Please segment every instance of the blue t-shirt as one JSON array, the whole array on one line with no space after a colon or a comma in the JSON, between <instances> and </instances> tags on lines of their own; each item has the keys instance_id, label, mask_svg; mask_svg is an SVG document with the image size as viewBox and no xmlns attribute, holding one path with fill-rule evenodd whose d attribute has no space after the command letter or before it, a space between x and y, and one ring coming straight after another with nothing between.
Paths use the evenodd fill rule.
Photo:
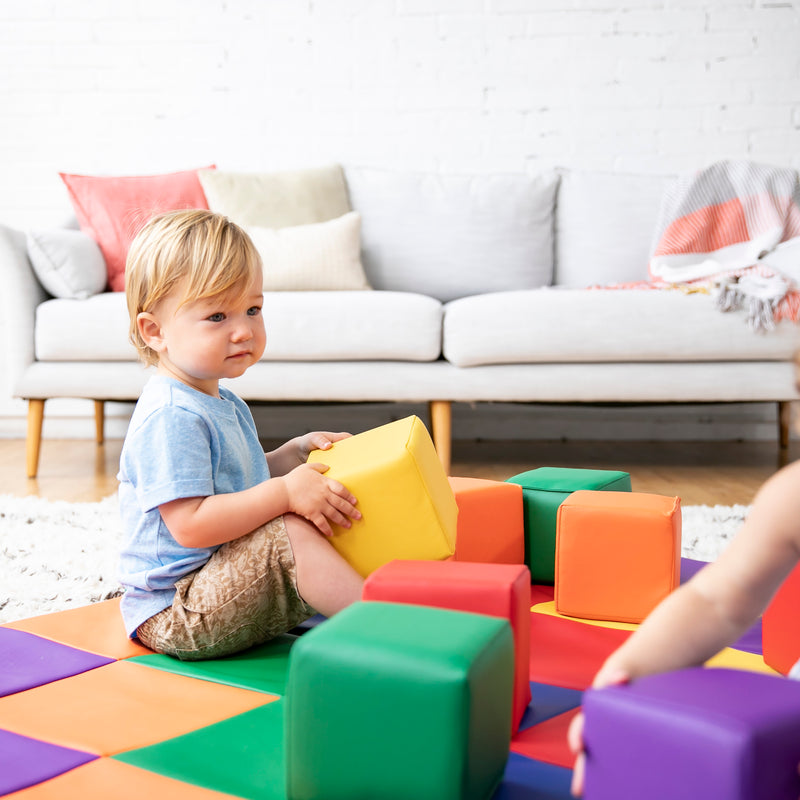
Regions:
<instances>
[{"instance_id":1,"label":"blue t-shirt","mask_svg":"<svg viewBox=\"0 0 800 800\"><path fill-rule=\"evenodd\" d=\"M124 540L120 561L120 579L125 592L120 604L127 634L134 638L137 627L149 618L172 604L178 579L203 565L218 547L186 548L174 539L163 522L158 506L176 499L242 491L268 479L270 475L251 412L245 403L228 389L220 388L220 398L206 395L174 379L158 375L148 381L133 413L120 457L119 494Z\"/></svg>"}]
</instances>

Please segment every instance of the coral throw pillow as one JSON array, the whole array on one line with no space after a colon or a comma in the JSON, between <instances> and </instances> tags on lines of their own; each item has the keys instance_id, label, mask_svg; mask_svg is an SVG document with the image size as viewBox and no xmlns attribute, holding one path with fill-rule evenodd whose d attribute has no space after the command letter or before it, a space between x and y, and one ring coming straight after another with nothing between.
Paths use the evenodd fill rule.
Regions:
<instances>
[{"instance_id":1,"label":"coral throw pillow","mask_svg":"<svg viewBox=\"0 0 800 800\"><path fill-rule=\"evenodd\" d=\"M105 259L109 286L112 291L123 291L125 266L128 249L137 232L153 217L166 211L193 208L208 209L208 204L195 170L159 175L120 177L90 176L59 173L66 186L81 229L97 242Z\"/></svg>"}]
</instances>

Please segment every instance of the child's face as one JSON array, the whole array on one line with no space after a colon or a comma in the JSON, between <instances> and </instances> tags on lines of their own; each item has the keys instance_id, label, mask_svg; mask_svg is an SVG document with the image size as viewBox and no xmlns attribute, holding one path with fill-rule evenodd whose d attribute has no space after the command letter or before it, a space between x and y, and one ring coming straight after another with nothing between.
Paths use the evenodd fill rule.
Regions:
<instances>
[{"instance_id":1,"label":"child's face","mask_svg":"<svg viewBox=\"0 0 800 800\"><path fill-rule=\"evenodd\" d=\"M262 279L259 271L241 298L227 296L201 299L181 305L181 287L163 300L152 314L159 335L152 347L159 353L159 371L209 394L218 395L218 379L238 377L259 360L265 349L266 337L262 314Z\"/></svg>"}]
</instances>

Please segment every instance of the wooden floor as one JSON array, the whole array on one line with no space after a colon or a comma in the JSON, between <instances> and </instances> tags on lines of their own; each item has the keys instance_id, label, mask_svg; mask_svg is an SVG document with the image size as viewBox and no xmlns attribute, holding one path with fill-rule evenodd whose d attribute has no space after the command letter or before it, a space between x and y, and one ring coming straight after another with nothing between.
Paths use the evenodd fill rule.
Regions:
<instances>
[{"instance_id":1,"label":"wooden floor","mask_svg":"<svg viewBox=\"0 0 800 800\"><path fill-rule=\"evenodd\" d=\"M492 478L500 480L539 466L559 466L624 470L631 473L633 490L680 496L684 505L749 504L758 488L782 463L780 449L772 442L494 442L455 441L453 448L452 475ZM25 443L21 440L0 440L0 492L19 496L38 495L48 499L81 502L97 501L115 492L121 440L111 440L102 445L86 440L45 440L42 446L39 476L35 479L25 478ZM782 460L800 459L800 442L792 441ZM265 442L267 448L278 444Z\"/></svg>"}]
</instances>

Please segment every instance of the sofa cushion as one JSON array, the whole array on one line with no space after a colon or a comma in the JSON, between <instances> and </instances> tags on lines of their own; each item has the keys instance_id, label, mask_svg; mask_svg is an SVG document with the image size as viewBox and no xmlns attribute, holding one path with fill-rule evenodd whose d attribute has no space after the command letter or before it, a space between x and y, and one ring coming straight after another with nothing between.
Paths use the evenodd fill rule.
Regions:
<instances>
[{"instance_id":1,"label":"sofa cushion","mask_svg":"<svg viewBox=\"0 0 800 800\"><path fill-rule=\"evenodd\" d=\"M395 360L428 361L437 359L441 353L442 306L438 301L422 295L407 293L345 291L341 292L286 292L266 294L263 312L267 334L266 360ZM37 359L41 361L136 361L136 352L128 340L128 318L124 295L120 293L103 293L84 300L55 299L44 302L37 309L35 338Z\"/></svg>"},{"instance_id":2,"label":"sofa cushion","mask_svg":"<svg viewBox=\"0 0 800 800\"><path fill-rule=\"evenodd\" d=\"M323 222L277 229L257 227L246 228L263 262L263 291L352 290L370 290L360 258L360 215L356 212L349 212L341 217Z\"/></svg>"},{"instance_id":3,"label":"sofa cushion","mask_svg":"<svg viewBox=\"0 0 800 800\"><path fill-rule=\"evenodd\" d=\"M321 222L339 217L351 210L342 169L338 164L324 167L265 173L244 173L215 170L201 170L199 176L211 210L226 215L238 225L277 228Z\"/></svg>"},{"instance_id":4,"label":"sofa cushion","mask_svg":"<svg viewBox=\"0 0 800 800\"><path fill-rule=\"evenodd\" d=\"M569 170L562 175L558 190L555 219L555 284L574 288L649 280L648 264L662 196L671 178L667 176L627 174Z\"/></svg>"},{"instance_id":5,"label":"sofa cushion","mask_svg":"<svg viewBox=\"0 0 800 800\"><path fill-rule=\"evenodd\" d=\"M445 306L443 353L456 366L550 362L632 362L790 360L798 344L798 327L790 322L780 323L774 331L763 335L752 332L746 325L744 312L722 313L715 308L715 301L710 295L690 294L667 290L605 290L587 291L551 288L537 291L524 291L478 296L453 301Z\"/></svg>"},{"instance_id":6,"label":"sofa cushion","mask_svg":"<svg viewBox=\"0 0 800 800\"><path fill-rule=\"evenodd\" d=\"M54 297L83 299L103 291L108 280L105 261L98 245L94 239L81 231L63 228L48 230L32 230L27 233L28 255L37 278L44 288Z\"/></svg>"},{"instance_id":7,"label":"sofa cushion","mask_svg":"<svg viewBox=\"0 0 800 800\"><path fill-rule=\"evenodd\" d=\"M144 224L157 214L172 210L195 208L209 208L195 170L167 174L124 177L90 176L59 173L66 186L81 229L97 241L105 259L109 285L113 291L123 291L125 266L128 249L134 237Z\"/></svg>"},{"instance_id":8,"label":"sofa cushion","mask_svg":"<svg viewBox=\"0 0 800 800\"><path fill-rule=\"evenodd\" d=\"M369 282L376 289L422 292L443 301L474 294L547 285L551 282L553 257L553 204L558 178L554 172L536 176L514 175L463 176L396 172L363 168L347 168L346 174L352 207L362 215L362 257Z\"/></svg>"}]
</instances>

